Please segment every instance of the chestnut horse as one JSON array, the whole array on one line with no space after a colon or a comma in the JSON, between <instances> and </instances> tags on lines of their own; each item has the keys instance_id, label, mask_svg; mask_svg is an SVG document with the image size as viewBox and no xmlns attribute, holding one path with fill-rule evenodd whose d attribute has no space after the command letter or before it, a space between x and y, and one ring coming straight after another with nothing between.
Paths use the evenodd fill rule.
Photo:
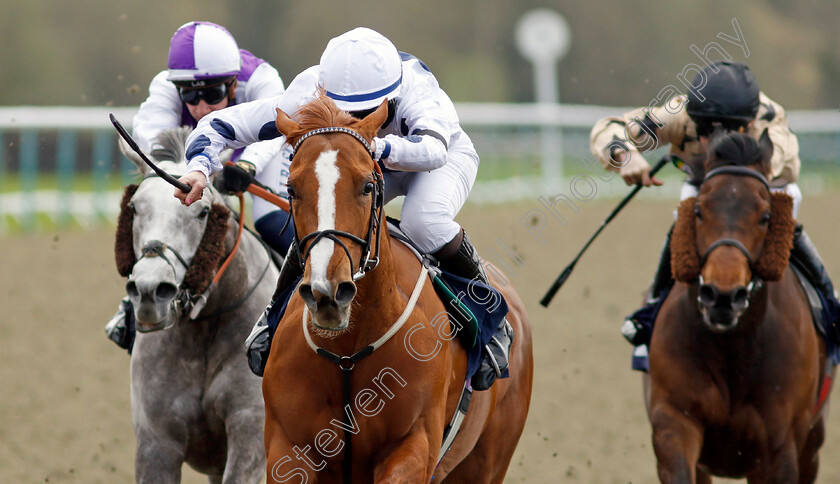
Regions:
<instances>
[{"instance_id":1,"label":"chestnut horse","mask_svg":"<svg viewBox=\"0 0 840 484\"><path fill-rule=\"evenodd\" d=\"M650 347L650 374L645 376L645 398L652 431L659 476L663 483L710 483L712 475L747 479L749 483L812 483L816 479L819 449L824 440L828 393L834 369L827 360L826 345L815 329L806 295L788 264L794 228L791 197L770 191L767 180L773 146L766 131L759 141L739 133L714 133L698 196L681 202L672 239L672 268L676 282L656 319Z\"/></svg>"},{"instance_id":2,"label":"chestnut horse","mask_svg":"<svg viewBox=\"0 0 840 484\"><path fill-rule=\"evenodd\" d=\"M531 337L525 307L512 286L498 277L494 280L509 306L508 320L516 332L510 356L510 378L497 380L490 390L473 393L468 412L451 447L439 463L445 429L457 409L465 384L467 354L452 332L444 308L427 275L427 268L406 245L390 237L382 223L383 187L381 171L371 157L370 144L387 116L387 104L360 121L339 110L330 99L322 95L299 110L295 121L278 109L277 128L295 148L289 181L294 227L300 242L305 274L276 331L262 382L267 414L265 430L268 482L420 483L445 482L502 483L524 425L530 402L533 367Z\"/></svg>"}]
</instances>

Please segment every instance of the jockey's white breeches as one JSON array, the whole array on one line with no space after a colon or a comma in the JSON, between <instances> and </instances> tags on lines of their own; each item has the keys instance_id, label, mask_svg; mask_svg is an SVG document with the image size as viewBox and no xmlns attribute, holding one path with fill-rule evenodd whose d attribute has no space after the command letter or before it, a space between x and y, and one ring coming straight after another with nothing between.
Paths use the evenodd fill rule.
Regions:
<instances>
[{"instance_id":1,"label":"jockey's white breeches","mask_svg":"<svg viewBox=\"0 0 840 484\"><path fill-rule=\"evenodd\" d=\"M401 195L405 196L401 212L401 229L418 247L423 253L433 253L441 248L458 234L461 226L453 220L464 204L476 179L479 162L477 155L470 145L470 149L461 150L457 147L450 147L445 165L429 172L409 172L385 171L385 204Z\"/></svg>"}]
</instances>

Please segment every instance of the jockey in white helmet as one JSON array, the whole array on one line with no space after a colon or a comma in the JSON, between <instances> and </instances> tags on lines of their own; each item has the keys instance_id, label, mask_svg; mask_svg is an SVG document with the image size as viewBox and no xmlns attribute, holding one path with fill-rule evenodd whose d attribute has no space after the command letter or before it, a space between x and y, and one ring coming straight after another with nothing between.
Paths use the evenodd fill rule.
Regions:
<instances>
[{"instance_id":1,"label":"jockey in white helmet","mask_svg":"<svg viewBox=\"0 0 840 484\"><path fill-rule=\"evenodd\" d=\"M319 87L342 109L359 118L367 115L388 98L389 114L374 141L375 157L382 167L385 178L385 202L404 195L400 227L421 251L435 256L444 270L468 279L486 280L479 258L464 231L454 219L466 200L475 180L479 164L479 157L469 137L462 129L453 104L425 64L413 56L399 52L387 38L369 28L356 28L329 41L317 66L312 66L297 76L283 95L219 111L203 119L187 141L188 171L180 180L193 187L188 194L176 194L186 205L198 200L210 174L221 169L218 154L226 147L239 147L279 135L274 124L277 108L291 114L317 96ZM278 292L296 280L301 270L294 251L290 251L278 284ZM503 372L507 365L506 356L512 336L504 323L496 334L499 347L492 352ZM261 351L260 342L249 338L251 356ZM251 367L259 375L264 359ZM495 376L487 375L489 380L474 386L490 385Z\"/></svg>"},{"instance_id":2,"label":"jockey in white helmet","mask_svg":"<svg viewBox=\"0 0 840 484\"><path fill-rule=\"evenodd\" d=\"M155 76L151 82L148 97L141 105L133 121L133 136L142 150L148 153L152 151L155 137L165 130L182 126L195 127L199 121L212 112L231 106L258 99L271 98L284 93L284 84L276 69L268 63L245 50L240 50L233 36L223 27L210 22L191 21L178 28L171 38L168 56L168 68ZM225 167L216 184L222 191L235 192L244 191L254 178L282 196L286 196L284 179L288 176L291 152L282 137L261 143L256 143L235 152L231 160L236 163ZM280 233L289 215L278 207L254 196L252 207L254 226L266 243L279 253L285 255L292 240L291 233L281 238ZM128 327L124 317L132 311L125 298L116 314L106 326L106 331L111 339L128 350L134 334Z\"/></svg>"}]
</instances>

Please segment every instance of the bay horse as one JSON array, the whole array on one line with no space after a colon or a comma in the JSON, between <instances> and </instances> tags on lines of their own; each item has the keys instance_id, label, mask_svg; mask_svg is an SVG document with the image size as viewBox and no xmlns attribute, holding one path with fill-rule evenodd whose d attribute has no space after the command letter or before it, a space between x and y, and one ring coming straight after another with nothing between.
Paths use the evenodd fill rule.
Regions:
<instances>
[{"instance_id":1,"label":"bay horse","mask_svg":"<svg viewBox=\"0 0 840 484\"><path fill-rule=\"evenodd\" d=\"M795 227L790 196L770 191L767 179L773 147L766 130L759 141L743 133L713 133L698 196L681 201L671 243L673 272L676 282L656 319L650 345L650 373L644 377L645 400L651 425L659 478L662 483L711 483L711 476L746 478L749 483L813 483L817 477L819 449L824 441L829 392L835 369L829 362L825 342L816 331L806 294L788 263Z\"/></svg>"},{"instance_id":2,"label":"bay horse","mask_svg":"<svg viewBox=\"0 0 840 484\"><path fill-rule=\"evenodd\" d=\"M136 436L135 470L137 483L179 482L183 463L206 475L211 483L258 483L263 478L265 465L263 443L264 410L259 379L248 370L243 344L253 324L269 301L279 273L266 246L247 230L237 235L238 220L215 189L209 185L200 201L186 207L172 196L172 187L155 175L137 155L123 146L123 151L137 166L144 178L140 184L128 186L124 195L118 223L115 249L118 272L128 278L126 289L134 308L137 333L130 363L132 417ZM161 148L152 152L152 156L167 173L179 175L185 172L184 144L190 128L181 128L163 132L158 139Z\"/></svg>"},{"instance_id":3,"label":"bay horse","mask_svg":"<svg viewBox=\"0 0 840 484\"><path fill-rule=\"evenodd\" d=\"M528 414L533 375L531 335L524 305L512 286L494 270L488 271L509 305L508 319L516 334L510 354L510 378L497 380L488 391L475 392L460 431L440 462L445 430L464 393L467 354L450 327L444 307L433 288L425 266L407 246L391 237L382 222L384 186L380 168L373 160L370 144L388 115L386 103L362 120L353 119L323 94L298 110L295 121L278 109L276 126L295 149L289 182L294 228L299 239L305 273L275 332L263 379L266 414L265 436L268 482L344 483L445 482L502 483Z\"/></svg>"}]
</instances>

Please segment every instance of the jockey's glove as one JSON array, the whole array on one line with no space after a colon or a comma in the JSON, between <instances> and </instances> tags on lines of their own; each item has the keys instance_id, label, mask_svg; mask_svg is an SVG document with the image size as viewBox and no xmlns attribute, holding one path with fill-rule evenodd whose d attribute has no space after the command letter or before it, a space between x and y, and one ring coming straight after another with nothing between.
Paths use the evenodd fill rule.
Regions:
<instances>
[{"instance_id":1,"label":"jockey's glove","mask_svg":"<svg viewBox=\"0 0 840 484\"><path fill-rule=\"evenodd\" d=\"M250 162L244 160L240 160L233 164L224 166L220 176L214 184L220 191L227 193L237 193L246 191L249 185L253 182L256 172L256 167Z\"/></svg>"}]
</instances>

